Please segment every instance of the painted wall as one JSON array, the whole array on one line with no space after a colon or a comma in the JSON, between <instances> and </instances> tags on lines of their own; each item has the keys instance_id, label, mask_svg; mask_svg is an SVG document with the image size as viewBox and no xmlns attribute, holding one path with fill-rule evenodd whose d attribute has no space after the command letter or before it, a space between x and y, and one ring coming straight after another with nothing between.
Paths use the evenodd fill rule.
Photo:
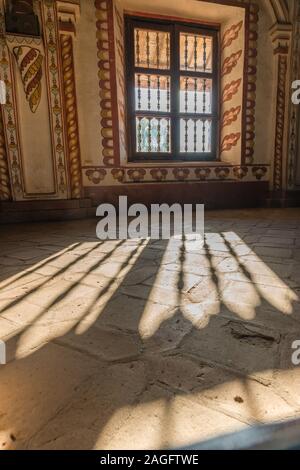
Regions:
<instances>
[{"instance_id":1,"label":"painted wall","mask_svg":"<svg viewBox=\"0 0 300 470\"><path fill-rule=\"evenodd\" d=\"M272 145L267 146L263 139L272 139L272 124L267 124L258 130L259 139L255 141L255 118L260 122L265 118L265 109L270 108L269 93L265 95L263 73L256 74L257 48L264 46L259 58L264 57L264 66L270 76L274 73L271 40L265 45L267 32L257 41L256 31L258 27L268 29L271 25L271 19L263 5L258 14L256 6L233 6L193 0L173 3L166 0L155 0L151 2L144 0L116 0L96 2L95 20L98 20L97 35L102 31L104 41L98 49L98 58L102 54L105 60L99 62L98 76L111 77L107 83L100 82L100 94L109 97L105 104L106 111L112 119L105 127L101 119L101 134L107 133L102 150L96 146L96 138L93 139L95 153L92 164L87 164L83 156L83 185L89 189L87 195L96 194L95 187L112 186L132 183L157 182L228 180L233 181L267 181L269 177L269 166L272 156ZM201 22L220 23L221 61L220 67L223 72L221 80L221 94L223 98L220 115L221 127L219 162L211 163L174 163L159 165L152 163L135 164L128 161L126 140L125 117L126 111L124 65L126 54L124 50L124 30L123 17L125 12L173 17ZM83 48L85 43L92 40L93 29L88 27L87 16L90 12L86 7L82 9L81 28L77 34L76 48ZM84 96L84 83L78 85L78 96ZM258 77L257 92L260 107L255 106L257 76ZM111 63L114 64L115 84L112 79ZM81 41L80 35L89 37ZM273 79L268 89L273 89ZM107 56L105 48L110 45ZM245 133L246 119L248 124Z\"/></svg>"},{"instance_id":2,"label":"painted wall","mask_svg":"<svg viewBox=\"0 0 300 470\"><path fill-rule=\"evenodd\" d=\"M76 25L76 34L74 42L74 57L76 76L77 102L78 110L80 141L82 149L82 165L97 165L103 163L101 158L102 152L100 99L99 93L99 81L103 79L99 71L98 64L99 60L102 60L101 56L97 56L98 51L97 46L97 41L101 40L100 32L97 32L96 24L97 18L93 1L87 0L81 2L81 8L80 19ZM105 56L105 50L101 53ZM101 33L105 35L106 31ZM105 93L103 90L102 97Z\"/></svg>"},{"instance_id":3,"label":"painted wall","mask_svg":"<svg viewBox=\"0 0 300 470\"><path fill-rule=\"evenodd\" d=\"M72 197L72 177L80 188L75 197L86 196L95 199L114 194L131 187L136 193L155 184L171 188L173 183L210 183L222 185L226 183L265 183L271 186L276 179L279 189L283 186L288 160L290 106L289 101L289 73L293 66L291 53L293 29L288 23L297 14L291 10L289 19L283 0L236 0L236 2L187 0L179 2L158 0L37 0L41 13L42 37L45 59L42 77L44 93L39 107L44 117L35 125L44 127L40 138L28 116L28 104L24 98L20 76L11 77L12 70L17 72L17 65L8 47L5 31L1 35L2 53L1 77L7 73L15 114L23 118L15 132L15 151L8 145L12 137L12 129L9 123L11 107L2 109L3 133L0 137L0 194L2 199L24 199L32 197L26 189L26 184L34 189L36 198L51 197L55 198ZM201 22L220 23L221 61L221 93L223 100L220 115L221 128L220 149L220 161L211 163L174 163L164 164L128 162L126 130L126 87L124 71L126 56L124 49L124 12L165 16ZM271 34L269 30L278 19L278 30ZM14 186L18 178L21 190L18 195ZM21 154L26 150L28 158L22 164ZM80 142L80 152L73 152ZM30 146L34 149L31 156L28 152ZM298 2L290 0L293 5Z\"/></svg>"}]
</instances>

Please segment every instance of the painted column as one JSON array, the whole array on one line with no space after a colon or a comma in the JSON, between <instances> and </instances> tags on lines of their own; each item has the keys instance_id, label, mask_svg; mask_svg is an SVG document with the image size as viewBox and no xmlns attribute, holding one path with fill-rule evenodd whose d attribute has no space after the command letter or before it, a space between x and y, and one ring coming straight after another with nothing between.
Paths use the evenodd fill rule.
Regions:
<instances>
[{"instance_id":1,"label":"painted column","mask_svg":"<svg viewBox=\"0 0 300 470\"><path fill-rule=\"evenodd\" d=\"M76 29L76 22L80 13L79 4L75 2L71 6L69 2L65 9L65 3L60 1L58 4L59 30L60 38L60 48L62 68L62 85L63 91L67 146L70 178L71 198L77 199L82 196L81 160L80 153L79 130L77 107L75 77L74 54L73 48Z\"/></svg>"},{"instance_id":2,"label":"painted column","mask_svg":"<svg viewBox=\"0 0 300 470\"><path fill-rule=\"evenodd\" d=\"M277 82L275 96L276 101L275 130L274 157L273 162L273 175L272 188L278 195L283 193L287 188L287 166L288 144L288 114L290 107L290 77L289 68L291 48L292 28L291 24L276 24L271 30L271 37L274 49L274 54L276 62L276 70Z\"/></svg>"},{"instance_id":3,"label":"painted column","mask_svg":"<svg viewBox=\"0 0 300 470\"><path fill-rule=\"evenodd\" d=\"M9 171L7 155L6 148L3 121L2 114L0 110L0 200L6 201L11 200L12 194L11 196L11 191Z\"/></svg>"}]
</instances>

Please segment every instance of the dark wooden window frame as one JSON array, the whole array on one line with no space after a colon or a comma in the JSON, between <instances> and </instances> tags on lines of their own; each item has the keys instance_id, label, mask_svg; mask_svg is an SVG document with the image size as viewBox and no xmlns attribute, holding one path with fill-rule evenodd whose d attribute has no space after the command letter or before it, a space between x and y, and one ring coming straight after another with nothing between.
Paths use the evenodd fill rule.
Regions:
<instances>
[{"instance_id":1,"label":"dark wooden window frame","mask_svg":"<svg viewBox=\"0 0 300 470\"><path fill-rule=\"evenodd\" d=\"M219 72L220 68L219 49L219 27L214 25L204 26L193 23L177 22L153 18L153 19L125 15L126 48L125 53L127 96L126 95L129 162L135 162L142 161L152 163L158 161L168 163L179 161L217 161L219 144L219 111L220 107L219 100L220 79ZM134 31L135 27L165 31L170 33L170 70L135 67L134 60ZM171 107L170 112L150 111L135 111L135 73L161 75L171 75L171 87L170 91L171 101ZM146 116L148 114L154 117L171 117L171 144L169 153L158 153L152 152L144 153L136 151L136 117L140 115ZM180 69L179 39L181 31L193 34L201 34L213 37L213 56L212 60L213 68L212 73L188 71ZM180 76L212 79L212 110L210 114L180 113ZM180 121L181 117L190 118L210 118L212 123L211 153L180 153Z\"/></svg>"}]
</instances>

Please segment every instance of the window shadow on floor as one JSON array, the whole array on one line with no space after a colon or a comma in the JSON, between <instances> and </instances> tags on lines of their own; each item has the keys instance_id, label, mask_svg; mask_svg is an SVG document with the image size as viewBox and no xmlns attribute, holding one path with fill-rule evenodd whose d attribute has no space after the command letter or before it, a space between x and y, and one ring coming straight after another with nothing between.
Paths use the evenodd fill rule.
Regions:
<instances>
[{"instance_id":1,"label":"window shadow on floor","mask_svg":"<svg viewBox=\"0 0 300 470\"><path fill-rule=\"evenodd\" d=\"M33 281L24 292L0 302L1 318L12 324L12 333L8 333L8 349L11 362L1 370L0 395L3 410L0 415L0 429L14 434L17 440L13 445L20 448L107 448L168 447L206 438L213 435L258 423L293 417L299 404L293 388L298 372L291 362L291 343L300 337L299 279L284 258L262 254L259 240L271 226L261 227L260 218L253 215L244 223L229 218L209 220L204 247L200 251L186 240L156 241L119 241L102 243L93 238L90 225L82 224L83 240L73 225L58 229L57 238L66 239L67 256L56 254L50 262L39 259L42 268L52 266L56 269L55 274ZM299 221L292 217L290 221L291 231L299 235ZM22 305L27 308L34 305L33 312L22 312ZM36 272L36 260L30 267L30 274ZM14 315L19 310L19 316L13 331ZM18 277L23 280L29 275L21 272ZM72 238L72 248L67 244Z\"/></svg>"}]
</instances>

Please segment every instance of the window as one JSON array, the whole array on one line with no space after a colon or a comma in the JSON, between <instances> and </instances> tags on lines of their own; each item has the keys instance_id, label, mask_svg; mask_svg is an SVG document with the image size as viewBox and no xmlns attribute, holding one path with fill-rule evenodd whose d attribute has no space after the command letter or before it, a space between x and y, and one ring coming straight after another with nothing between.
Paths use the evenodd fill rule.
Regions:
<instances>
[{"instance_id":1,"label":"window","mask_svg":"<svg viewBox=\"0 0 300 470\"><path fill-rule=\"evenodd\" d=\"M216 159L218 138L218 90L219 86L218 71L218 27L203 28L194 25L162 21L155 22L138 18L126 17L127 47L126 51L127 73L127 98L129 137L129 153L131 161L211 161Z\"/></svg>"}]
</instances>

